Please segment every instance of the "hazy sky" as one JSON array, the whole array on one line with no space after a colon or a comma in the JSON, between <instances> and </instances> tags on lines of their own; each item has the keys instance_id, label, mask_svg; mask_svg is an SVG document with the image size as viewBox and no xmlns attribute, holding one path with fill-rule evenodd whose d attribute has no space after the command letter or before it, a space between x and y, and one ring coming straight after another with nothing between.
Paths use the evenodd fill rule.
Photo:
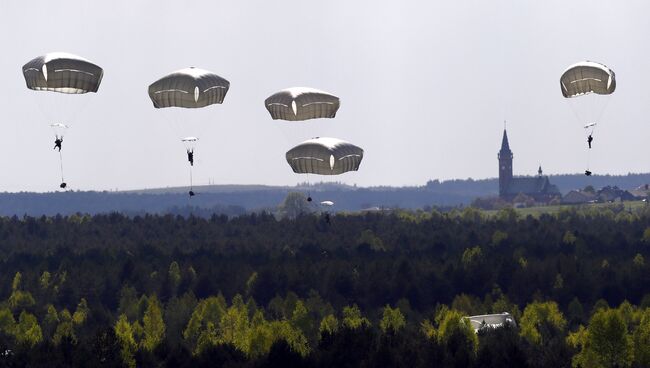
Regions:
<instances>
[{"instance_id":1,"label":"hazy sky","mask_svg":"<svg viewBox=\"0 0 650 368\"><path fill-rule=\"evenodd\" d=\"M516 174L534 174L540 162L546 173L572 173L584 171L587 160L582 124L560 93L559 76L568 65L585 59L603 63L616 71L617 88L600 120L590 160L594 173L650 172L649 117L650 78L648 38L650 31L650 1L554 0L441 1L329 0L189 1L137 0L22 1L4 0L0 3L0 100L3 135L0 150L0 191L48 191L58 188L58 156L53 150L52 122L39 108L44 93L27 90L20 67L32 58L51 51L67 51L84 57L105 68L99 93L79 99L89 101L73 120L63 148L66 178L73 189L129 189L187 185L188 165L180 139L183 131L169 116L184 113L202 128L196 155L195 184L253 184L294 184L305 179L293 173L283 157L287 150L311 136L335 136L363 147L366 153L359 172L341 175L335 180L362 185L423 185L428 179L481 178L497 176L497 155L506 118ZM170 114L153 108L146 91L149 84L168 73L190 65L210 70L232 82L224 103L196 112L187 110ZM309 86L331 92L342 99L336 119L311 120L303 126L271 119L262 101L277 90L294 86Z\"/></svg>"}]
</instances>

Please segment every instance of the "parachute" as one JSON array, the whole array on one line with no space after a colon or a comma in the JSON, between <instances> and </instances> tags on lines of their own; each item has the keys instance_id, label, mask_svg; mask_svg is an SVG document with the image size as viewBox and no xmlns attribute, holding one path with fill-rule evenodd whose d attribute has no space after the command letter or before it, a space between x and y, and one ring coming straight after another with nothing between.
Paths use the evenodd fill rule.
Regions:
<instances>
[{"instance_id":1,"label":"parachute","mask_svg":"<svg viewBox=\"0 0 650 368\"><path fill-rule=\"evenodd\" d=\"M315 89L306 87L293 87L275 93L265 100L265 106L271 116L274 120L299 121L322 118L334 118L339 108L340 104L339 98L329 93Z\"/></svg>"},{"instance_id":2,"label":"parachute","mask_svg":"<svg viewBox=\"0 0 650 368\"><path fill-rule=\"evenodd\" d=\"M155 108L168 110L168 108L196 109L218 104L222 104L229 89L230 85L229 81L209 71L199 68L191 67L176 71L161 78L149 86L148 91L149 96ZM192 168L194 163L194 151L196 143L199 139L193 135L180 139L185 146L190 168L190 197L194 196ZM187 133L188 125L185 120L190 120L188 114L184 114L176 120L182 120L183 133Z\"/></svg>"},{"instance_id":3,"label":"parachute","mask_svg":"<svg viewBox=\"0 0 650 368\"><path fill-rule=\"evenodd\" d=\"M97 65L82 57L68 53L60 52L53 52L35 58L26 63L22 68L27 88L34 91L54 92L65 95L78 95L97 92L103 77L103 69ZM63 173L63 162L61 150L64 136L67 130L68 126L62 122L63 118L56 116L58 122L50 124L55 134L55 149L59 148L61 179L60 188L64 189L67 185ZM59 100L53 95L48 95L43 102L53 104L43 111L49 115L55 112L62 113L70 99L69 97ZM72 116L66 116L65 120L72 119ZM78 110L78 106L74 106L75 110Z\"/></svg>"},{"instance_id":4,"label":"parachute","mask_svg":"<svg viewBox=\"0 0 650 368\"><path fill-rule=\"evenodd\" d=\"M616 80L614 71L610 69L605 65L589 61L585 61L571 65L565 70L560 79L562 93L565 98L571 98L593 93L603 95L608 95L613 93L616 88Z\"/></svg>"},{"instance_id":5,"label":"parachute","mask_svg":"<svg viewBox=\"0 0 650 368\"><path fill-rule=\"evenodd\" d=\"M586 175L588 176L592 173L589 168L590 164L590 153L594 139L593 134L600 118L606 106L609 101L606 97L612 94L616 88L616 78L613 70L602 64L589 61L584 61L569 66L563 73L560 79L560 83L562 95L570 102L570 106L586 132L586 139L588 146Z\"/></svg>"},{"instance_id":6,"label":"parachute","mask_svg":"<svg viewBox=\"0 0 650 368\"><path fill-rule=\"evenodd\" d=\"M103 76L103 72L102 68L83 58L72 54L60 52L53 52L33 59L23 66L23 73L26 83L28 89L39 91L49 91L70 94L81 94L98 91Z\"/></svg>"},{"instance_id":7,"label":"parachute","mask_svg":"<svg viewBox=\"0 0 650 368\"><path fill-rule=\"evenodd\" d=\"M286 154L286 160L295 173L326 175L337 175L352 171L357 171L363 158L363 149L345 141L336 138L318 137L306 141L289 150Z\"/></svg>"},{"instance_id":8,"label":"parachute","mask_svg":"<svg viewBox=\"0 0 650 368\"><path fill-rule=\"evenodd\" d=\"M334 203L333 201L325 200L327 201L322 201L320 202L321 206L327 207L331 207L335 204Z\"/></svg>"},{"instance_id":9,"label":"parachute","mask_svg":"<svg viewBox=\"0 0 650 368\"><path fill-rule=\"evenodd\" d=\"M163 77L150 85L148 91L150 97L155 108L181 107L182 108L199 108L222 103L229 89L230 83L225 79L209 71L193 67L182 69Z\"/></svg>"}]
</instances>

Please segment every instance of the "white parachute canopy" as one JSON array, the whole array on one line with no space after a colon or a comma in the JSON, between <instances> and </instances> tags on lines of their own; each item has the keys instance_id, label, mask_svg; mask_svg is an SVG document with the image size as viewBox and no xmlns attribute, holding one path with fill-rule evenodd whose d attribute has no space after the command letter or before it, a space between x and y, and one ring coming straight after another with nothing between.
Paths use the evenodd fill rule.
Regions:
<instances>
[{"instance_id":1,"label":"white parachute canopy","mask_svg":"<svg viewBox=\"0 0 650 368\"><path fill-rule=\"evenodd\" d=\"M589 125L587 128L592 128L599 122L612 95L616 89L617 84L615 74L613 70L602 64L590 61L582 61L569 66L561 75L560 82L562 96L568 101L571 108L582 126Z\"/></svg>"},{"instance_id":2,"label":"white parachute canopy","mask_svg":"<svg viewBox=\"0 0 650 368\"><path fill-rule=\"evenodd\" d=\"M337 138L317 137L306 141L294 147L286 153L286 158L287 162L295 173L306 174L331 175L339 175L351 171L357 171L362 161L364 152L363 149L353 144Z\"/></svg>"},{"instance_id":3,"label":"white parachute canopy","mask_svg":"<svg viewBox=\"0 0 650 368\"><path fill-rule=\"evenodd\" d=\"M340 102L339 98L327 92L308 87L293 87L279 91L268 97L265 101L265 106L271 116L274 120L301 121L312 119L327 118L334 118L340 106Z\"/></svg>"},{"instance_id":4,"label":"white parachute canopy","mask_svg":"<svg viewBox=\"0 0 650 368\"><path fill-rule=\"evenodd\" d=\"M325 201L320 202L321 206L328 207L332 207L334 204L334 202L332 201L327 200Z\"/></svg>"},{"instance_id":5,"label":"white parachute canopy","mask_svg":"<svg viewBox=\"0 0 650 368\"><path fill-rule=\"evenodd\" d=\"M560 79L562 93L565 98L570 98L577 97L593 93L603 95L608 95L613 93L616 88L616 80L614 71L603 64L589 61L583 61L570 66L565 70Z\"/></svg>"}]
</instances>

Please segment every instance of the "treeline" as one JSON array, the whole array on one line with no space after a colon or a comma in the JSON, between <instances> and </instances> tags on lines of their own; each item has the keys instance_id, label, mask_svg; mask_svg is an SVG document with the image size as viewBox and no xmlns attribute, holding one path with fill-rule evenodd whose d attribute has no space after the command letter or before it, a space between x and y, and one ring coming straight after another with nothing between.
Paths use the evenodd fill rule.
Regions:
<instances>
[{"instance_id":1,"label":"treeline","mask_svg":"<svg viewBox=\"0 0 650 368\"><path fill-rule=\"evenodd\" d=\"M446 213L420 211L331 216L308 215L279 220L266 213L230 218L222 214L204 218L192 216L150 215L127 217L119 214L0 218L0 365L9 362L14 366L132 365L200 366L222 362L239 366L290 366L393 366L604 366L647 366L649 339L650 269L646 261L650 252L650 208L630 212L622 206L566 210L556 214L522 218L509 208L491 217L471 207ZM461 316L507 312L515 316L518 326L475 334Z\"/></svg>"},{"instance_id":2,"label":"treeline","mask_svg":"<svg viewBox=\"0 0 650 368\"><path fill-rule=\"evenodd\" d=\"M276 297L266 308L258 306L250 296L247 301L238 293L229 304L222 295L198 300L189 292L180 297L173 296L164 306L155 295L137 297L133 288L123 288L117 313L119 317L112 327L99 324L83 298L73 313L65 309L59 311L49 303L39 317L27 311L36 303L20 287L20 273L13 282L14 289L6 307L0 308L0 363L4 366L116 366L156 366L191 367L204 366L379 367L502 367L508 365L519 367L647 367L650 362L650 307L640 308L625 302L617 308L609 308L603 301L596 306L586 326L580 325L572 333L568 327L570 323L554 302L532 302L525 307L523 314L503 297L491 306L497 310L510 310L519 317L519 327L510 324L496 328L485 327L476 333L465 316L467 312L439 304L428 318L410 322L399 307L385 306L373 322L354 305L347 306L338 312L316 296L303 300L291 294L284 298ZM176 264L171 264L170 273L176 272ZM17 321L13 316L22 308Z\"/></svg>"}]
</instances>

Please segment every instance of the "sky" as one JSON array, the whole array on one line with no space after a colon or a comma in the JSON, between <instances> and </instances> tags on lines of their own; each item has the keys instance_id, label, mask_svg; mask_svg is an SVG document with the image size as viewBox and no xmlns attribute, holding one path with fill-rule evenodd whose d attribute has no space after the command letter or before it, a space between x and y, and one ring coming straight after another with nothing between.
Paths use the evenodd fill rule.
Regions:
<instances>
[{"instance_id":1,"label":"sky","mask_svg":"<svg viewBox=\"0 0 650 368\"><path fill-rule=\"evenodd\" d=\"M365 155L359 171L322 179L366 186L424 185L428 179L486 178L498 175L497 156L506 119L515 175L533 175L540 163L546 174L579 173L588 166L596 174L621 174L650 171L650 127L648 123L650 86L648 1L546 0L443 1L407 0L250 0L246 1L86 0L1 1L0 6L0 123L3 128L0 149L0 191L56 191L60 178L58 153L52 150L54 137L49 125L56 119L51 110L73 111L63 148L65 178L73 190L121 190L188 185L188 166L181 138L196 130L200 140L195 152L194 183L293 185L307 179L292 172L284 157L286 150L315 135L341 138L364 148ZM28 91L20 67L33 58L54 51L65 51L85 57L105 69L98 94L47 98L54 93ZM154 108L147 94L148 85L170 72L191 66L211 70L232 84L223 104L195 111ZM304 85L337 94L342 102L336 118L295 123L272 120L264 107L264 99L280 89ZM605 64L616 72L617 90L608 99L565 100L560 93L559 78L567 66L586 59ZM593 150L588 156L581 112L599 111Z\"/></svg>"}]
</instances>

